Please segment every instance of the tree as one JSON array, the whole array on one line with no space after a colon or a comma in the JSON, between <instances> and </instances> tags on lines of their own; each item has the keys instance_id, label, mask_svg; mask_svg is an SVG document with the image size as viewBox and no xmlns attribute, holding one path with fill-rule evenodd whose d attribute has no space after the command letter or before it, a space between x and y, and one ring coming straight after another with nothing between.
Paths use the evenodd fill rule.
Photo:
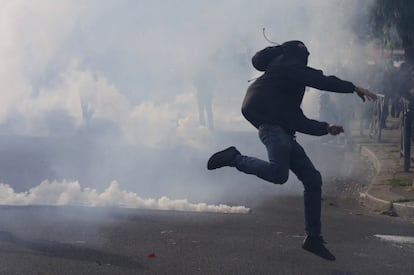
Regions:
<instances>
[{"instance_id":1,"label":"tree","mask_svg":"<svg viewBox=\"0 0 414 275\"><path fill-rule=\"evenodd\" d=\"M406 50L412 50L414 47L414 0L375 0L370 10L371 32L374 37L378 39L384 48L395 49L393 48L401 47Z\"/></svg>"}]
</instances>

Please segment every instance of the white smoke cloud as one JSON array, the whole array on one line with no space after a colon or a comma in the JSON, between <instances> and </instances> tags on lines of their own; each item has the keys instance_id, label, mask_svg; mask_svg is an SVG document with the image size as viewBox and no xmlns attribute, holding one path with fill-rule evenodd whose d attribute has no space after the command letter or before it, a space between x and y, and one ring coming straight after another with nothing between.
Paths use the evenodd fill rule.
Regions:
<instances>
[{"instance_id":1,"label":"white smoke cloud","mask_svg":"<svg viewBox=\"0 0 414 275\"><path fill-rule=\"evenodd\" d=\"M224 204L216 205L209 205L205 203L190 203L187 199L174 200L164 196L158 199L143 199L135 193L121 190L118 183L114 181L100 194L96 189L86 188L81 188L79 182L73 181L53 182L45 181L26 192L16 193L8 184L0 183L0 205L7 205L70 205L96 207L116 207L161 210L187 211L202 212L231 213L237 213L244 214L249 213L249 209L243 206L229 206Z\"/></svg>"},{"instance_id":2,"label":"white smoke cloud","mask_svg":"<svg viewBox=\"0 0 414 275\"><path fill-rule=\"evenodd\" d=\"M8 163L13 159L18 171L30 171L43 179L60 180L67 178L91 183L108 182L114 178L138 192L153 193L158 197L170 191L197 194L209 194L217 178L205 173L205 161L214 149L228 145L219 142L230 140L229 133L255 131L241 115L240 108L248 80L257 76L249 62L255 51L269 45L262 37L262 28L266 26L268 37L279 43L293 39L304 40L311 52L311 65L321 66L349 58L357 53L358 43L350 27L361 1L302 0L284 1L263 0L257 1L232 0L226 1L192 1L60 0L38 0L34 1L14 0L0 0L0 102L0 152L0 163ZM211 131L198 120L197 95L200 89L195 80L199 76L214 80L215 85L210 89L215 131ZM22 182L21 173L0 166L0 177L16 189ZM253 153L263 150L262 144L246 135L235 135L234 145L240 142ZM316 101L306 95L303 107L307 113L313 115ZM30 139L30 146L16 137L44 137L41 153L38 141ZM29 174L24 179L26 186L34 183ZM137 177L142 182L153 182L151 187L136 183ZM44 170L30 169L30 165Z\"/></svg>"},{"instance_id":3,"label":"white smoke cloud","mask_svg":"<svg viewBox=\"0 0 414 275\"><path fill-rule=\"evenodd\" d=\"M247 62L252 52L267 44L260 35L261 27L266 26L271 37L279 43L289 39L303 39L308 45L318 65L335 55L345 58L338 44L349 45L354 39L347 25L357 5L342 5L338 11L330 1L260 1L253 4L246 1L227 1L223 3L167 3L156 1L150 4L139 1L62 1L40 0L35 2L19 1L2 1L0 31L1 49L0 79L2 84L0 123L14 122L8 126L6 132L31 135L49 135L57 133L56 120L49 118L60 115L65 123L60 129L66 127L65 133L78 129L84 118L80 104L92 105L93 118L101 118L119 125L126 140L150 145L165 146L178 143L194 144L194 137L187 137L188 132L205 139L205 132L197 130L198 121L193 77L199 72L206 74L218 74L219 87L214 91L214 111L223 122L215 123L219 129L249 129L240 113L240 103L249 78L255 74ZM166 135L173 136L172 140L159 138ZM212 71L201 71L212 64ZM153 132L145 135L142 130ZM332 14L324 13L328 9ZM330 33L328 38L323 33Z\"/></svg>"}]
</instances>

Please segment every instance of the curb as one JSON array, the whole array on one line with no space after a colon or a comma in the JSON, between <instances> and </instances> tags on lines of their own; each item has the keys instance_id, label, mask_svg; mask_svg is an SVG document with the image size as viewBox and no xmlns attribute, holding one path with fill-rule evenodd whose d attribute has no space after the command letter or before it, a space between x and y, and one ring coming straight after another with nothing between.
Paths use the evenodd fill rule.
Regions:
<instances>
[{"instance_id":1,"label":"curb","mask_svg":"<svg viewBox=\"0 0 414 275\"><path fill-rule=\"evenodd\" d=\"M370 162L375 166L376 173L370 184L368 188L365 192L360 194L361 198L363 198L365 205L369 208L373 210L377 210L391 214L395 214L400 217L408 219L414 219L414 203L412 202L405 203L401 202L394 202L390 200L379 198L372 194L369 193L373 186L381 186L381 182L379 179L379 176L382 170L381 162L375 154L367 147L363 145L358 147L360 155L367 157Z\"/></svg>"}]
</instances>

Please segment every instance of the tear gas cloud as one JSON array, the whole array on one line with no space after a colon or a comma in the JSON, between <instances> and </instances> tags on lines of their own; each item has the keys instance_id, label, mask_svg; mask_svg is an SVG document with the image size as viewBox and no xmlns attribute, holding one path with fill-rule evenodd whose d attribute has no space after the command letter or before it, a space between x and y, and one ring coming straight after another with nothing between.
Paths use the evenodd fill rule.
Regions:
<instances>
[{"instance_id":1,"label":"tear gas cloud","mask_svg":"<svg viewBox=\"0 0 414 275\"><path fill-rule=\"evenodd\" d=\"M97 206L104 207L117 207L146 209L183 211L206 212L235 213L239 213L244 214L249 212L249 209L242 206L230 206L222 204L218 205L208 205L204 203L193 204L184 199L178 200L172 200L165 196L162 197L157 200L153 199L144 199L140 197L135 193L121 190L118 183L114 180L101 194L94 189L86 188L82 188L78 182L54 182L44 181L39 185L31 189L27 192L17 193L8 185L0 183L0 193L2 204L15 205L75 205L95 207Z\"/></svg>"},{"instance_id":2,"label":"tear gas cloud","mask_svg":"<svg viewBox=\"0 0 414 275\"><path fill-rule=\"evenodd\" d=\"M0 181L13 190L7 194L15 198L46 180L61 182L78 182L75 188L91 188L97 191L89 193L96 197L110 187L113 180L119 181L120 189L148 198L155 197L186 198L211 202L230 199L229 193L234 194L235 186L242 193L254 193L263 188L274 188L251 176L241 175L227 169L208 174L204 164L211 153L230 144L236 145L243 153L265 157L264 148L256 136L255 130L241 117L240 108L248 80L258 76L250 64L250 58L257 50L269 45L262 37L262 28L266 27L268 36L278 43L297 38L305 42L311 53L309 65L329 70L338 62L354 62L363 48L352 28L359 22L363 28L361 3L357 1L324 0L300 1L161 1L93 0L89 1L65 0L10 1L4 0L0 12L0 75L2 91L0 95ZM203 104L212 106L214 122L200 123L199 110ZM315 115L318 108L311 96L307 95L303 107L308 116ZM16 200L7 200L3 195L2 202L12 203ZM294 187L283 187L277 190L287 190ZM30 195L24 195L27 203Z\"/></svg>"}]
</instances>

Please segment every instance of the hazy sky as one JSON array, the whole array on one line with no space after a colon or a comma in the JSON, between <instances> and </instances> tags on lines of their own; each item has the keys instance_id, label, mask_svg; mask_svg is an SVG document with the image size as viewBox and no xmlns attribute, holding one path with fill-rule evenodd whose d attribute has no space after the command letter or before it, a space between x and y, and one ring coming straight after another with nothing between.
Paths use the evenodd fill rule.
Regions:
<instances>
[{"instance_id":1,"label":"hazy sky","mask_svg":"<svg viewBox=\"0 0 414 275\"><path fill-rule=\"evenodd\" d=\"M240 103L249 79L255 75L249 63L250 56L258 49L269 44L262 37L262 27L266 27L268 36L277 42L293 39L300 39L307 43L311 52L311 62L317 65L338 51L338 43L346 42L340 47L347 47L354 42L350 29L356 1L329 1L325 0L299 1L177 1L133 1L119 0L55 1L51 0L17 1L2 1L0 28L1 88L0 130L4 134L45 135L67 133L80 127L85 120L82 111L82 103L91 113L91 119L102 119L115 124L129 141L143 143L150 145L167 143L186 142L188 132L198 131L203 136L202 129L197 129L197 110L193 80L198 73L218 75L219 84L214 92L214 110L216 114L218 128L231 129L247 126L239 114ZM145 129L147 133L144 138L141 131ZM164 140L167 133L169 141ZM328 50L331 44L336 46Z\"/></svg>"},{"instance_id":2,"label":"hazy sky","mask_svg":"<svg viewBox=\"0 0 414 275\"><path fill-rule=\"evenodd\" d=\"M184 153L193 150L211 151L222 145L217 142L217 136L224 132L255 130L241 117L240 108L249 79L259 76L250 64L250 58L258 50L270 44L262 37L262 28L266 27L267 36L278 43L296 39L303 40L311 52L310 65L329 69L334 64L351 60L351 48L356 57L361 46L352 31L356 22L361 22L359 1L303 0L213 1L189 0L154 1L132 0L0 0L0 103L0 136L73 137L73 144L81 144L79 132L100 140L107 138L125 147L132 146L143 156L148 156L148 150L157 150L156 154L141 162L148 165L171 158L173 149L183 146L182 163L192 165L192 159ZM216 133L199 124L197 109L197 90L194 80L200 76L216 80L212 90L214 116ZM51 180L65 176L71 162L61 161L63 167L57 167L59 162L54 160L54 173L44 176ZM143 172L139 175L144 182L155 182L160 179L154 176L164 171ZM310 116L315 112L314 100L305 100L304 108ZM116 157L108 153L101 159L115 159L122 164L123 154L116 151ZM61 146L60 156L70 153L68 146ZM127 154L125 162L129 165L136 160ZM71 174L72 180L78 180L75 171ZM262 146L257 139L254 148ZM91 171L100 170L98 163ZM132 178L134 169L128 168ZM93 184L81 182L87 186Z\"/></svg>"}]
</instances>

